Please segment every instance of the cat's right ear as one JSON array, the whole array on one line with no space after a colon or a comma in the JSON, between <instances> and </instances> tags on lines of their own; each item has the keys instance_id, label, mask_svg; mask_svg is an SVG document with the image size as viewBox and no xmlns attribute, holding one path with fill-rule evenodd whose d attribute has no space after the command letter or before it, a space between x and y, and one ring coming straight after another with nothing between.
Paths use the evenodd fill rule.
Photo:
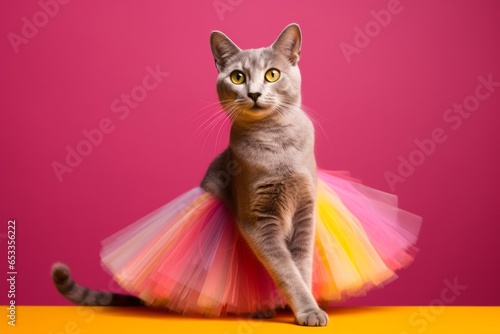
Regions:
<instances>
[{"instance_id":1,"label":"cat's right ear","mask_svg":"<svg viewBox=\"0 0 500 334\"><path fill-rule=\"evenodd\" d=\"M299 60L300 56L301 46L301 40L302 40L300 27L296 24L292 23L285 28L274 43L273 42L272 48L279 51L286 56L292 65L296 65Z\"/></svg>"},{"instance_id":2,"label":"cat's right ear","mask_svg":"<svg viewBox=\"0 0 500 334\"><path fill-rule=\"evenodd\" d=\"M219 72L223 70L229 58L234 55L241 51L237 45L229 39L226 35L219 31L212 31L210 38L211 48L215 61L216 66Z\"/></svg>"}]
</instances>

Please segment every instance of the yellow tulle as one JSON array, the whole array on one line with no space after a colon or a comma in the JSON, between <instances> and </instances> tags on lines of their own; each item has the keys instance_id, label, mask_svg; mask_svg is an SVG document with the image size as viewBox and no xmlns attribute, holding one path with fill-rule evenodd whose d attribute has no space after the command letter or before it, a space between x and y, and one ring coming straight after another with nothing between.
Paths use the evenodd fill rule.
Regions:
<instances>
[{"instance_id":1,"label":"yellow tulle","mask_svg":"<svg viewBox=\"0 0 500 334\"><path fill-rule=\"evenodd\" d=\"M318 187L316 210L316 248L315 255L320 257L321 266L315 260L315 276L313 290L319 300L340 300L343 296L362 292L367 286L379 285L389 280L395 275L393 271L387 267L371 244L363 228L357 218L348 211L336 194L328 190L327 186L320 180Z\"/></svg>"},{"instance_id":2,"label":"yellow tulle","mask_svg":"<svg viewBox=\"0 0 500 334\"><path fill-rule=\"evenodd\" d=\"M185 193L104 241L101 256L103 266L125 290L152 305L183 313L195 313L216 316L227 314L242 314L272 307L280 308L286 305L286 300L265 268L258 260L239 232L231 213L220 200L198 187ZM367 187L347 177L345 173L319 170L317 196L315 210L315 238L313 260L312 292L316 300L323 306L354 296L365 294L369 289L387 283L396 277L395 271L405 267L413 260L416 250L415 246L420 226L421 218L397 208L397 197Z\"/></svg>"}]
</instances>

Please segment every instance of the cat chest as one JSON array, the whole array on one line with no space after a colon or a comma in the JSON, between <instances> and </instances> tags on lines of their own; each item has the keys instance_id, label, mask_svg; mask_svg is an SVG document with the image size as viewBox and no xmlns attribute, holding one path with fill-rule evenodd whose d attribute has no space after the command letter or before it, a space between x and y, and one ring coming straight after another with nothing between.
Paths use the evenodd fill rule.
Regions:
<instances>
[{"instance_id":1,"label":"cat chest","mask_svg":"<svg viewBox=\"0 0 500 334\"><path fill-rule=\"evenodd\" d=\"M290 217L303 205L312 202L314 197L313 181L309 175L296 173L285 176L278 175L271 177L255 178L253 182L247 186L249 208L252 215L255 219L264 218L271 218Z\"/></svg>"}]
</instances>

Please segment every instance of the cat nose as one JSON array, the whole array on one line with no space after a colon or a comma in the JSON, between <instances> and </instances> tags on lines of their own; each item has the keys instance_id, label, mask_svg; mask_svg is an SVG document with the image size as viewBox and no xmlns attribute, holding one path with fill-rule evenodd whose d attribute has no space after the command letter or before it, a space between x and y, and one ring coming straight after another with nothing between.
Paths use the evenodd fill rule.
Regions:
<instances>
[{"instance_id":1,"label":"cat nose","mask_svg":"<svg viewBox=\"0 0 500 334\"><path fill-rule=\"evenodd\" d=\"M256 92L258 93L248 93L248 97L249 97L255 102L257 101L258 97L259 97L263 94Z\"/></svg>"}]
</instances>

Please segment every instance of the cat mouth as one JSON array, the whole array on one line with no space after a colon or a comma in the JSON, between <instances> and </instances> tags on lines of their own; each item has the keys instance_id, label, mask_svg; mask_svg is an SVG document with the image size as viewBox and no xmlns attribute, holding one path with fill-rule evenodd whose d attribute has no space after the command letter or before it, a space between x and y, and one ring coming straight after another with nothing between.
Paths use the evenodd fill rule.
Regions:
<instances>
[{"instance_id":1,"label":"cat mouth","mask_svg":"<svg viewBox=\"0 0 500 334\"><path fill-rule=\"evenodd\" d=\"M262 110L267 109L257 103L256 101L253 106L249 109L256 111Z\"/></svg>"}]
</instances>

